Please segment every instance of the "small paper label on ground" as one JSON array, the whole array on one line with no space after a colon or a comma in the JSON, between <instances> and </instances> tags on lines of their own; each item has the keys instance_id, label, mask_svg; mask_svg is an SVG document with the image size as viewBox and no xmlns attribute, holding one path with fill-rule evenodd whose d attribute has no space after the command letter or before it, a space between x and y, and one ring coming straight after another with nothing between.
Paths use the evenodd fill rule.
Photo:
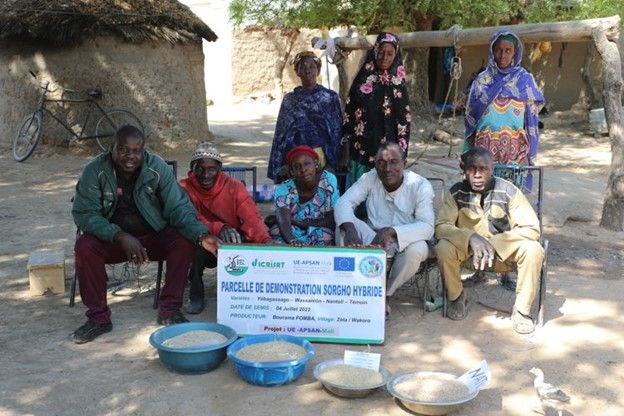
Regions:
<instances>
[{"instance_id":1,"label":"small paper label on ground","mask_svg":"<svg viewBox=\"0 0 624 416\"><path fill-rule=\"evenodd\" d=\"M375 371L379 371L380 361L381 355L377 353L369 353L349 350L345 350L344 357L344 364L359 367L370 369Z\"/></svg>"},{"instance_id":2,"label":"small paper label on ground","mask_svg":"<svg viewBox=\"0 0 624 416\"><path fill-rule=\"evenodd\" d=\"M467 372L458 378L461 381L467 386L471 394L487 385L491 377L491 373L488 365L485 359L480 364Z\"/></svg>"}]
</instances>

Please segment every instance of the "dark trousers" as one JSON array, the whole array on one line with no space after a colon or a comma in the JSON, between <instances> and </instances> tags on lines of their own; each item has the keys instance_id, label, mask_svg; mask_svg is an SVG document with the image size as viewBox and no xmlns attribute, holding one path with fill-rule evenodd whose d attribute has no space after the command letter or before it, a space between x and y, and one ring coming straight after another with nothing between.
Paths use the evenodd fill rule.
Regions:
<instances>
[{"instance_id":1,"label":"dark trousers","mask_svg":"<svg viewBox=\"0 0 624 416\"><path fill-rule=\"evenodd\" d=\"M193 259L189 278L191 281L189 298L192 300L200 300L204 298L203 272L205 268L215 268L217 265L217 258L211 253L200 247L196 247L193 255Z\"/></svg>"},{"instance_id":2,"label":"dark trousers","mask_svg":"<svg viewBox=\"0 0 624 416\"><path fill-rule=\"evenodd\" d=\"M111 312L107 304L107 276L105 268L105 264L121 263L127 260L126 255L119 244L105 242L90 234L83 234L77 240L75 246L75 264L82 301L87 308L86 316L91 320L101 324L111 323ZM181 307L183 294L195 245L171 228L167 227L159 233L154 232L136 237L147 251L149 260L166 260L165 283L159 298L159 316L165 318L170 316Z\"/></svg>"}]
</instances>

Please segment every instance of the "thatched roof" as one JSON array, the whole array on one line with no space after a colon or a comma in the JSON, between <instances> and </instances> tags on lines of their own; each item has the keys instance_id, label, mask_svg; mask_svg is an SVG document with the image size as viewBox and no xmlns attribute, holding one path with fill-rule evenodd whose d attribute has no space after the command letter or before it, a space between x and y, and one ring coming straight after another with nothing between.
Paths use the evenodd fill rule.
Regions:
<instances>
[{"instance_id":1,"label":"thatched roof","mask_svg":"<svg viewBox=\"0 0 624 416\"><path fill-rule=\"evenodd\" d=\"M215 41L218 36L186 6L174 0L1 0L0 5L0 39L34 40L57 45L65 45L77 43L86 38L104 35L114 35L119 36L130 42L161 39L174 43L203 38L209 41Z\"/></svg>"}]
</instances>

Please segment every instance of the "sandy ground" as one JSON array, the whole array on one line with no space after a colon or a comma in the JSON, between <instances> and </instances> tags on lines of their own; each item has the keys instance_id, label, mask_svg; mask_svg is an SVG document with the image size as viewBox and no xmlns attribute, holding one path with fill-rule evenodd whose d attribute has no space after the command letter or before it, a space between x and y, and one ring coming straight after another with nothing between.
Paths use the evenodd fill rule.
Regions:
<instances>
[{"instance_id":1,"label":"sandy ground","mask_svg":"<svg viewBox=\"0 0 624 416\"><path fill-rule=\"evenodd\" d=\"M72 344L69 334L84 322L84 308L79 302L75 308L68 308L68 294L29 297L26 265L30 251L42 248L64 248L67 261L67 288L73 272L72 246L75 231L70 214L70 201L76 179L89 156L83 151L46 152L43 148L24 164L13 163L6 152L0 155L0 248L0 415L8 415L354 415L406 415L383 389L364 399L341 399L326 393L312 376L312 367L323 360L341 356L346 348L364 350L361 346L316 344L316 354L301 379L289 385L271 388L254 387L238 379L230 362L205 375L185 376L172 373L161 365L156 352L148 343L148 337L157 327L151 306L152 292L137 294L131 288L109 298L113 311L114 331L82 346ZM540 411L528 369L541 366L548 381L560 385L573 398L566 414L614 416L624 415L624 307L620 299L624 288L624 233L609 232L597 226L610 156L607 137L594 138L563 118L551 116L543 135L539 162L548 168L546 178L545 233L551 244L545 326L529 337L514 335L507 315L473 304L467 319L460 324L443 318L440 311L423 314L420 302L404 296L393 302L393 314L386 326L386 345L370 347L373 352L382 353L382 364L395 374L419 370L445 371L459 374L486 358L492 370L491 384L457 414L462 415L530 415ZM210 125L229 164L241 163L262 165L262 179L277 106L248 105L231 108L209 108ZM202 314L190 318L195 321L215 321L217 300L213 299ZM452 165L452 161L439 158L447 150L436 143L427 150L426 158ZM166 152L165 157L179 160L181 177L188 162L188 151ZM415 170L424 172L432 167L421 161ZM271 206L263 203L262 210L267 213Z\"/></svg>"}]
</instances>

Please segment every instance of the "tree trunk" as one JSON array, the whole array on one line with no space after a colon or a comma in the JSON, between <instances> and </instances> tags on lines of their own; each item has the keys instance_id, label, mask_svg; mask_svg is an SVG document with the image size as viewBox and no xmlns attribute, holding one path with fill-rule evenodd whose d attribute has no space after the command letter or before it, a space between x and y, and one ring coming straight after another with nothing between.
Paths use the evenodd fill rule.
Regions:
<instances>
[{"instance_id":1,"label":"tree trunk","mask_svg":"<svg viewBox=\"0 0 624 416\"><path fill-rule=\"evenodd\" d=\"M274 69L274 82L273 95L276 100L281 100L283 96L283 72L286 65L288 54L284 54L287 56L281 56L276 59Z\"/></svg>"},{"instance_id":2,"label":"tree trunk","mask_svg":"<svg viewBox=\"0 0 624 416\"><path fill-rule=\"evenodd\" d=\"M428 76L429 54L429 48L412 48L407 50L403 49L403 60L407 75L406 80L408 90L411 103L411 108L412 114L416 114L427 118L432 117L431 107L429 99L429 85Z\"/></svg>"},{"instance_id":3,"label":"tree trunk","mask_svg":"<svg viewBox=\"0 0 624 416\"><path fill-rule=\"evenodd\" d=\"M336 65L338 73L339 87L339 94L341 101L341 106L344 108L349 91L350 87L347 72L344 64L345 62L344 60L340 60Z\"/></svg>"},{"instance_id":4,"label":"tree trunk","mask_svg":"<svg viewBox=\"0 0 624 416\"><path fill-rule=\"evenodd\" d=\"M611 144L612 158L600 225L606 228L616 231L624 231L624 133L622 119L622 74L620 56L617 43L613 41L609 41L604 31L597 28L592 33L593 40L602 59L603 67L603 96L605 107L605 113Z\"/></svg>"},{"instance_id":5,"label":"tree trunk","mask_svg":"<svg viewBox=\"0 0 624 416\"><path fill-rule=\"evenodd\" d=\"M289 59L295 42L299 35L299 31L293 28L285 27L280 29L280 34L286 38L285 41L286 43L282 55L276 59L274 70L274 99L281 100L283 96L283 78L284 70ZM276 48L278 43L276 42Z\"/></svg>"},{"instance_id":6,"label":"tree trunk","mask_svg":"<svg viewBox=\"0 0 624 416\"><path fill-rule=\"evenodd\" d=\"M591 41L587 46L587 51L585 57L583 66L581 69L581 76L583 83L579 96L578 104L589 110L590 109L600 108L604 107L602 100L602 95L597 88L597 80L602 78L602 69L600 66L596 71L596 60L600 60L595 45Z\"/></svg>"},{"instance_id":7,"label":"tree trunk","mask_svg":"<svg viewBox=\"0 0 624 416\"><path fill-rule=\"evenodd\" d=\"M406 80L408 90L410 98L412 114L415 114L425 118L433 118L429 98L429 47L411 48L407 49L402 47L403 60L407 75ZM417 29L421 31L427 31L432 29L432 19L419 19L417 22Z\"/></svg>"}]
</instances>

